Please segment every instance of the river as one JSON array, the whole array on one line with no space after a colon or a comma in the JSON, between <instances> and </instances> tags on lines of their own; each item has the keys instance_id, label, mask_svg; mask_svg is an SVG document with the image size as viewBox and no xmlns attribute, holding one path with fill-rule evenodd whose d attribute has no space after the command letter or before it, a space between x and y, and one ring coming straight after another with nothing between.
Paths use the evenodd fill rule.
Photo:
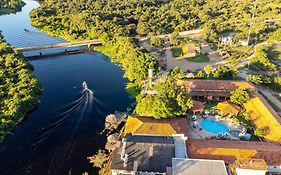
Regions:
<instances>
[{"instance_id":1,"label":"river","mask_svg":"<svg viewBox=\"0 0 281 175\"><path fill-rule=\"evenodd\" d=\"M29 61L35 68L34 73L41 83L43 87L43 93L37 108L27 116L27 117L4 142L0 143L0 175L43 175L47 174L56 175L80 175L86 171L90 174L97 174L97 170L92 167L86 157L94 154L99 148L103 147L105 140L105 136L100 134L104 127L104 120L105 116L116 111L124 111L132 102L128 94L125 90L125 85L128 81L123 78L123 71L117 66L111 63L109 58L98 52L92 53L50 57ZM28 15L31 10L39 6L38 2L29 0L25 0L26 4L22 11L14 14L0 16L0 29L7 42L16 47L30 46L59 43L65 41L62 39L48 36L30 25ZM88 82L89 89L82 89L82 81ZM29 32L23 31L27 28Z\"/></svg>"}]
</instances>

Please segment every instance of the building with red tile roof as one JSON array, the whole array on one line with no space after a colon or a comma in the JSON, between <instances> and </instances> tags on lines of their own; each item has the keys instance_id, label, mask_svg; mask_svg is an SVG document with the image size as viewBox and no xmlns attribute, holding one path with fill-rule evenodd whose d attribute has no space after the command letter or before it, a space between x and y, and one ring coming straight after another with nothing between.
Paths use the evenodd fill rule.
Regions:
<instances>
[{"instance_id":1,"label":"building with red tile roof","mask_svg":"<svg viewBox=\"0 0 281 175\"><path fill-rule=\"evenodd\" d=\"M231 92L238 88L241 88L249 90L251 92L256 91L256 89L252 84L245 81L241 81L223 80L179 80L178 83L179 85L183 85L186 91L189 95L191 97L194 99L198 99L219 100L228 100L230 96L230 92Z\"/></svg>"},{"instance_id":2,"label":"building with red tile roof","mask_svg":"<svg viewBox=\"0 0 281 175\"><path fill-rule=\"evenodd\" d=\"M195 158L204 159L208 159L223 160L228 163L235 163L235 161L245 160L245 159L249 160L253 159L254 160L261 160L265 162L269 166L281 166L281 145L276 143L265 142L247 141L225 140L212 140L192 139L187 140L187 145L188 157Z\"/></svg>"}]
</instances>

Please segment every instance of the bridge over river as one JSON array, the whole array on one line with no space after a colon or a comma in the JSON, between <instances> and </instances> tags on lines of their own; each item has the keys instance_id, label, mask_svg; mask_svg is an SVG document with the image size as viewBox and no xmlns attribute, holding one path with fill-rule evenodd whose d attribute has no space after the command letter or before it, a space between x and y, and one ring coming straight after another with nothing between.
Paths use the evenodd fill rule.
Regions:
<instances>
[{"instance_id":1,"label":"bridge over river","mask_svg":"<svg viewBox=\"0 0 281 175\"><path fill-rule=\"evenodd\" d=\"M96 39L92 40L78 41L72 42L68 42L55 44L39 46L20 47L17 48L18 51L22 53L27 52L35 51L39 51L38 54L39 55L35 55L29 56L25 54L24 56L27 57L42 56L40 57L52 55L51 54L51 53L43 52L43 50L50 49L61 49L63 50L58 53L56 53L56 55L60 54L64 54L75 51L81 51L86 49L84 48L90 48L94 45L101 45L102 43L103 42L99 39ZM71 50L70 48L74 48L75 46L76 48L75 50ZM83 46L85 47L82 47Z\"/></svg>"},{"instance_id":2,"label":"bridge over river","mask_svg":"<svg viewBox=\"0 0 281 175\"><path fill-rule=\"evenodd\" d=\"M71 42L66 42L55 44L36 46L22 47L18 47L17 50L22 53L24 57L29 58L36 57L42 57L54 55L60 55L72 53L83 52L87 51L90 48L94 45L101 45L102 43L101 39L93 39L95 40L90 40ZM193 30L181 32L179 34L180 37L194 37L198 35L202 35L203 29L199 29L197 30ZM163 39L171 36L171 34L167 34L163 35L159 35L155 36ZM133 37L141 41L147 40L150 38L148 37ZM33 34L37 32L27 31L29 32L24 32L27 34ZM54 54L54 50L56 51Z\"/></svg>"}]
</instances>

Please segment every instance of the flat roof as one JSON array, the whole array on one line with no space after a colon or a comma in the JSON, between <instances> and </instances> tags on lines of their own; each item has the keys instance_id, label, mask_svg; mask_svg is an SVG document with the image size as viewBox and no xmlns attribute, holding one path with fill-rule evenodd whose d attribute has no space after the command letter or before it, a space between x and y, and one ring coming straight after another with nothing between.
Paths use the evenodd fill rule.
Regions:
<instances>
[{"instance_id":1,"label":"flat roof","mask_svg":"<svg viewBox=\"0 0 281 175\"><path fill-rule=\"evenodd\" d=\"M175 175L228 175L226 169L224 161L218 160L214 160L194 159L183 159L175 158L173 159L172 160L172 174Z\"/></svg>"},{"instance_id":2,"label":"flat roof","mask_svg":"<svg viewBox=\"0 0 281 175\"><path fill-rule=\"evenodd\" d=\"M137 163L137 171L158 172L166 172L166 167L172 167L172 159L175 155L175 151L174 138L166 136L155 136L133 135L127 135L125 138L127 139L125 145L125 152L128 156L127 166L124 168L124 162L121 158L122 150L124 143L123 141L120 146L113 153L113 158L111 168L113 170L124 170L129 172L133 171L135 162Z\"/></svg>"}]
</instances>

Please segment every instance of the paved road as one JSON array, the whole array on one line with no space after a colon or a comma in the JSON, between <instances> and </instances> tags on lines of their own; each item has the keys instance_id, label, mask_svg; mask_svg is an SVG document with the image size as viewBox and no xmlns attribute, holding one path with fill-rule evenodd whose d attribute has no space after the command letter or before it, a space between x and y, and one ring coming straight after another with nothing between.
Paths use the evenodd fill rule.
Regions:
<instances>
[{"instance_id":1,"label":"paved road","mask_svg":"<svg viewBox=\"0 0 281 175\"><path fill-rule=\"evenodd\" d=\"M179 37L183 38L187 37L196 38L200 36L201 36L204 31L204 29L194 29L196 30L191 30L187 31L179 32ZM172 34L173 33L169 33L169 34L158 35L154 37L156 37L164 39L171 36ZM140 41L148 40L151 37L145 36L143 37L134 37L136 38ZM204 41L203 39L199 39L197 40Z\"/></svg>"},{"instance_id":2,"label":"paved road","mask_svg":"<svg viewBox=\"0 0 281 175\"><path fill-rule=\"evenodd\" d=\"M279 101L279 100L276 96L272 95L276 92L273 92L267 88L262 86L257 86L260 92L262 92L263 95L267 97L267 99L268 99L279 108L278 112L281 112L281 101Z\"/></svg>"}]
</instances>

